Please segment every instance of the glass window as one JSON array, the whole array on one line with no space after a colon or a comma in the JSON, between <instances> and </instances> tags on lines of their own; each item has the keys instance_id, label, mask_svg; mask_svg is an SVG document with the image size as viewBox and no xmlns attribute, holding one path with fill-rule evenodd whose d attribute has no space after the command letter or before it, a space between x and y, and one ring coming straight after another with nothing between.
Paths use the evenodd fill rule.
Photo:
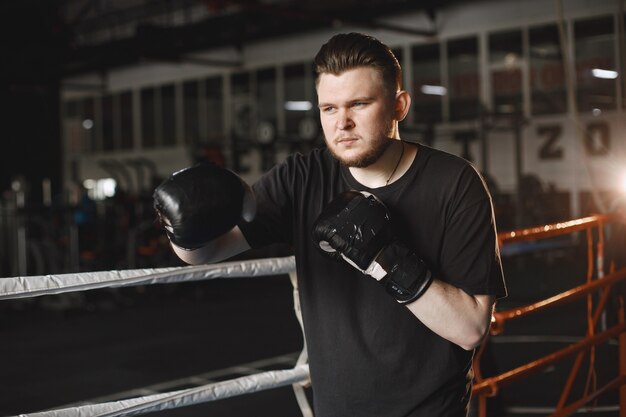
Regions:
<instances>
[{"instance_id":1,"label":"glass window","mask_svg":"<svg viewBox=\"0 0 626 417\"><path fill-rule=\"evenodd\" d=\"M65 117L70 118L76 118L80 116L80 102L77 100L71 100L64 103L64 113Z\"/></svg>"},{"instance_id":2,"label":"glass window","mask_svg":"<svg viewBox=\"0 0 626 417\"><path fill-rule=\"evenodd\" d=\"M251 73L247 72L239 72L232 75L230 79L232 96L231 97L231 123L230 130L232 133L233 171L240 173L249 172L249 167L241 164L242 159L241 156L249 152L251 146L250 142L253 134L254 110L251 87Z\"/></svg>"},{"instance_id":3,"label":"glass window","mask_svg":"<svg viewBox=\"0 0 626 417\"><path fill-rule=\"evenodd\" d=\"M175 91L175 87L172 83L161 87L161 113L162 141L161 145L168 146L174 145L176 142L176 114Z\"/></svg>"},{"instance_id":4,"label":"glass window","mask_svg":"<svg viewBox=\"0 0 626 417\"><path fill-rule=\"evenodd\" d=\"M200 124L199 101L199 82L196 80L184 82L183 85L183 122L184 140L186 144L197 144L200 139Z\"/></svg>"},{"instance_id":5,"label":"glass window","mask_svg":"<svg viewBox=\"0 0 626 417\"><path fill-rule=\"evenodd\" d=\"M288 65L284 67L285 99L284 107L285 111L286 134L288 139L296 141L303 139L311 139L301 137L307 135L307 131L303 129L304 120L308 118L313 118L316 105L308 99L306 88L306 71L308 67L303 64Z\"/></svg>"},{"instance_id":6,"label":"glass window","mask_svg":"<svg viewBox=\"0 0 626 417\"><path fill-rule=\"evenodd\" d=\"M82 110L80 100L71 100L63 103L64 109L64 125L63 127L67 145L70 152L79 152L83 150L83 144L82 146L84 126L83 128Z\"/></svg>"},{"instance_id":7,"label":"glass window","mask_svg":"<svg viewBox=\"0 0 626 417\"><path fill-rule=\"evenodd\" d=\"M496 114L512 114L522 110L522 72L521 68L522 48L522 33L520 30L494 33L489 35L489 51L490 75L492 86L492 91L493 109Z\"/></svg>"},{"instance_id":8,"label":"glass window","mask_svg":"<svg viewBox=\"0 0 626 417\"><path fill-rule=\"evenodd\" d=\"M577 103L579 112L595 112L616 107L616 90L615 79L618 75L614 58L614 51L615 39L613 17L604 17L574 22L577 90Z\"/></svg>"},{"instance_id":9,"label":"glass window","mask_svg":"<svg viewBox=\"0 0 626 417\"><path fill-rule=\"evenodd\" d=\"M154 88L146 88L141 90L140 96L141 98L141 115L142 137L142 148L154 148L156 144L155 113L155 92Z\"/></svg>"},{"instance_id":10,"label":"glass window","mask_svg":"<svg viewBox=\"0 0 626 417\"><path fill-rule=\"evenodd\" d=\"M82 139L83 149L88 152L92 152L97 150L97 127L95 117L95 101L93 97L82 99L82 119L83 135Z\"/></svg>"},{"instance_id":11,"label":"glass window","mask_svg":"<svg viewBox=\"0 0 626 417\"><path fill-rule=\"evenodd\" d=\"M120 143L121 149L133 149L133 125L134 121L133 114L133 101L132 92L128 91L120 94L119 100L120 106Z\"/></svg>"},{"instance_id":12,"label":"glass window","mask_svg":"<svg viewBox=\"0 0 626 417\"><path fill-rule=\"evenodd\" d=\"M417 45L412 49L413 85L414 90L412 96L413 102L411 107L414 114L414 119L416 123L426 123L430 124L442 121L442 97L447 93L442 83L441 77L440 54L439 44Z\"/></svg>"},{"instance_id":13,"label":"glass window","mask_svg":"<svg viewBox=\"0 0 626 417\"><path fill-rule=\"evenodd\" d=\"M236 140L249 141L252 135L253 115L253 108L251 100L251 92L250 73L246 72L233 74L231 78L232 104L232 129L233 135Z\"/></svg>"},{"instance_id":14,"label":"glass window","mask_svg":"<svg viewBox=\"0 0 626 417\"><path fill-rule=\"evenodd\" d=\"M114 143L114 120L113 97L110 95L106 95L102 97L102 145L104 151L110 151L115 148Z\"/></svg>"},{"instance_id":15,"label":"glass window","mask_svg":"<svg viewBox=\"0 0 626 417\"><path fill-rule=\"evenodd\" d=\"M256 116L254 123L255 125L254 137L261 143L267 143L272 141L276 138L277 118L276 76L276 71L274 67L269 69L262 69L257 71L256 76L255 112Z\"/></svg>"},{"instance_id":16,"label":"glass window","mask_svg":"<svg viewBox=\"0 0 626 417\"><path fill-rule=\"evenodd\" d=\"M532 28L529 32L529 55L530 73L532 114L536 115L564 113L567 109L564 71L563 66L563 59L560 46L558 29L555 24Z\"/></svg>"},{"instance_id":17,"label":"glass window","mask_svg":"<svg viewBox=\"0 0 626 417\"><path fill-rule=\"evenodd\" d=\"M206 88L205 95L207 112L206 117L208 125L208 137L209 141L221 140L224 136L224 126L223 119L224 115L223 98L223 84L222 77L212 77L205 81Z\"/></svg>"},{"instance_id":18,"label":"glass window","mask_svg":"<svg viewBox=\"0 0 626 417\"><path fill-rule=\"evenodd\" d=\"M449 41L447 50L448 58L449 94L450 116L450 120L455 121L473 119L477 117L479 113L480 99L480 84L478 54L478 43L476 37L472 37Z\"/></svg>"}]
</instances>

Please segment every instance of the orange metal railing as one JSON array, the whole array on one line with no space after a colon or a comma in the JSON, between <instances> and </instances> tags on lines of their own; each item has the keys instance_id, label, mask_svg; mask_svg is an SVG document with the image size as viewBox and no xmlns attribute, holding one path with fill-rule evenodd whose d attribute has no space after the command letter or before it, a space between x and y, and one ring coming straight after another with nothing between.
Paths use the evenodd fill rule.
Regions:
<instances>
[{"instance_id":1,"label":"orange metal railing","mask_svg":"<svg viewBox=\"0 0 626 417\"><path fill-rule=\"evenodd\" d=\"M478 413L480 417L487 417L487 398L497 395L501 388L528 377L558 362L575 355L575 359L552 417L569 416L583 406L609 391L619 389L620 407L620 417L626 417L626 323L624 319L624 302L620 299L617 324L598 333L596 331L597 324L603 314L613 286L617 283L626 280L626 268L615 271L613 267L608 275L604 275L604 225L608 223L621 222L625 220L623 216L616 214L591 216L566 222L501 233L497 236L501 246L516 242L542 239L584 231L587 237L587 256L588 262L586 283L540 301L511 309L494 313L489 333L476 353L474 361L475 379L473 394L478 403ZM508 371L487 378L483 378L480 366L483 353L490 336L495 336L504 332L505 323L566 304L587 297L587 323L586 336L576 343ZM619 367L616 377L601 387L596 388L594 378L593 391L589 390L590 382L594 375L595 347L611 339L617 339ZM581 397L568 403L572 387L576 380L584 359L588 353L590 370L585 391ZM594 268L594 247L593 242L594 228L596 232L595 279L593 274ZM593 303L593 295L599 293L595 309Z\"/></svg>"}]
</instances>

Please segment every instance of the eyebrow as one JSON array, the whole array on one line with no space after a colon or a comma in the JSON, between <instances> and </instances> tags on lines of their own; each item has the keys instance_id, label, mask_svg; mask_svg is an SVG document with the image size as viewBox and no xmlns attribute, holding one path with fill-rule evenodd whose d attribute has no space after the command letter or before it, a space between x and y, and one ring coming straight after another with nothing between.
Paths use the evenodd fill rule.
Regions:
<instances>
[{"instance_id":1,"label":"eyebrow","mask_svg":"<svg viewBox=\"0 0 626 417\"><path fill-rule=\"evenodd\" d=\"M349 100L348 103L351 103L363 101L373 101L375 97L368 96L364 96L362 97L358 97L354 99ZM319 103L317 108L321 108L329 106L335 106L335 104L331 103Z\"/></svg>"}]
</instances>

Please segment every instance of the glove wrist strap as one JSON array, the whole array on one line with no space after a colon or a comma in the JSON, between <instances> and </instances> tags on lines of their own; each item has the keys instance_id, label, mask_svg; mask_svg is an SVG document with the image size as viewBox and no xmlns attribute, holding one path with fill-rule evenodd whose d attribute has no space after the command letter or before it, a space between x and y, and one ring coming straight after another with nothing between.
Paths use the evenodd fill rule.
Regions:
<instances>
[{"instance_id":1,"label":"glove wrist strap","mask_svg":"<svg viewBox=\"0 0 626 417\"><path fill-rule=\"evenodd\" d=\"M395 241L383 249L376 259L374 263L387 272L383 279L378 279L389 294L395 298L400 304L407 304L416 300L427 290L433 280L432 273L422 259L400 242Z\"/></svg>"}]
</instances>

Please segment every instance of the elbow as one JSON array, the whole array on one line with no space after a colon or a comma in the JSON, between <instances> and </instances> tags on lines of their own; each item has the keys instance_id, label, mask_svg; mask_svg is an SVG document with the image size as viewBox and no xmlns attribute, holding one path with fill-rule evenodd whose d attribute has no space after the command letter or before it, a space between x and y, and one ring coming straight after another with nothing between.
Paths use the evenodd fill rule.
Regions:
<instances>
[{"instance_id":1,"label":"elbow","mask_svg":"<svg viewBox=\"0 0 626 417\"><path fill-rule=\"evenodd\" d=\"M478 347L482 342L484 338L485 334L485 333L479 334L481 335L476 334L469 336L461 343L459 343L459 346L465 350L470 351Z\"/></svg>"},{"instance_id":2,"label":"elbow","mask_svg":"<svg viewBox=\"0 0 626 417\"><path fill-rule=\"evenodd\" d=\"M469 351L474 349L481 345L489 329L489 322L478 324L476 326L472 326L467 330L469 330L464 336L463 340L459 341L458 345L465 350Z\"/></svg>"},{"instance_id":3,"label":"elbow","mask_svg":"<svg viewBox=\"0 0 626 417\"><path fill-rule=\"evenodd\" d=\"M488 332L491 324L494 305L494 300L492 296L477 296L475 299L477 308L473 310L474 314L468 314L469 321L466 324L463 339L459 345L461 347L466 350L472 350L480 346Z\"/></svg>"}]
</instances>

